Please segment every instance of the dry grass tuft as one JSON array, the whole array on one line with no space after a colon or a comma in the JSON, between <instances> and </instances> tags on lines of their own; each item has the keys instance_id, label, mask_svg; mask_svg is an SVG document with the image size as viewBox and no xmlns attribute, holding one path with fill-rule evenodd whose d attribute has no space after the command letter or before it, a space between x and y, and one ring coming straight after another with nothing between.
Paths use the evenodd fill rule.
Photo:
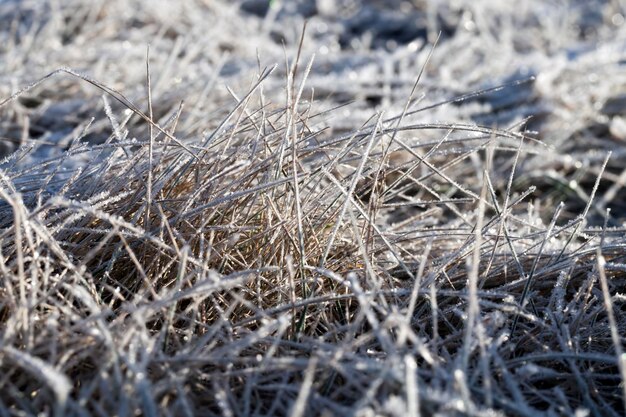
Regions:
<instances>
[{"instance_id":1,"label":"dry grass tuft","mask_svg":"<svg viewBox=\"0 0 626 417\"><path fill-rule=\"evenodd\" d=\"M521 415L622 415L626 401L624 356L626 269L624 231L607 209L622 184L618 168L625 158L621 150L579 154L582 164L565 163L554 147L517 125L506 130L462 122L423 122L424 117L451 102L420 105L413 91L398 112L378 113L349 130L333 126L332 115L343 109L309 98L308 77L315 77L313 61L301 62L302 42L278 78L271 68L259 70L246 90L231 91L231 104L201 118L200 106L190 111L166 94L155 97L149 65L146 95L132 100L108 84L74 70L60 69L8 97L0 106L3 116L60 82L77 91L90 84L104 94L101 119L75 121L64 152L41 157L45 143L26 144L0 162L0 414L5 415L275 415ZM532 175L542 166L552 166L557 185ZM565 205L554 202L573 193L579 199ZM91 19L107 19L104 5ZM572 166L577 166L575 186L571 183ZM280 89L284 97L266 91Z\"/></svg>"}]
</instances>

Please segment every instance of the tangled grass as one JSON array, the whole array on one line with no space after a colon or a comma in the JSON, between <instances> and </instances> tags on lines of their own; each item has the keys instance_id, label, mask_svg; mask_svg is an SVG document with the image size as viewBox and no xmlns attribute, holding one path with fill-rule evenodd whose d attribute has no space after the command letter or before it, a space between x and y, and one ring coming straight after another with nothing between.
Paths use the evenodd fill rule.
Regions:
<instances>
[{"instance_id":1,"label":"tangled grass","mask_svg":"<svg viewBox=\"0 0 626 417\"><path fill-rule=\"evenodd\" d=\"M85 118L63 133L64 152L41 156L47 141L30 141L0 162L0 414L5 415L320 415L598 415L622 415L626 398L626 361L622 346L625 331L626 244L621 220L624 151L618 148L564 155L518 123L507 129L462 122L423 122L430 112L460 100L421 104L417 81L396 113L375 112L360 126L333 128L333 117L347 107L314 98L307 86L315 61L300 62L301 44L284 68L260 68L243 94L229 91L234 104L217 108L203 120L181 105L160 105L154 97L150 65L144 74L147 94L138 101L98 80L71 69L58 70L8 96L0 107L12 121L39 96L35 92L63 85L69 97L91 84L103 94L103 121Z\"/></svg>"}]
</instances>

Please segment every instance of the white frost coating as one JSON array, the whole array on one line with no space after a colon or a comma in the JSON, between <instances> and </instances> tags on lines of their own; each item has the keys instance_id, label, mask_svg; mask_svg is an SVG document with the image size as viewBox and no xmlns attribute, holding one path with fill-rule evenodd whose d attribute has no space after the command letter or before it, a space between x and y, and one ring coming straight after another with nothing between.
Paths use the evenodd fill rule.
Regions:
<instances>
[{"instance_id":1,"label":"white frost coating","mask_svg":"<svg viewBox=\"0 0 626 417\"><path fill-rule=\"evenodd\" d=\"M54 392L60 408L64 408L70 392L72 388L71 382L67 376L46 362L37 357L32 356L27 353L9 346L4 346L2 349L3 352L14 360L28 372L47 386Z\"/></svg>"}]
</instances>

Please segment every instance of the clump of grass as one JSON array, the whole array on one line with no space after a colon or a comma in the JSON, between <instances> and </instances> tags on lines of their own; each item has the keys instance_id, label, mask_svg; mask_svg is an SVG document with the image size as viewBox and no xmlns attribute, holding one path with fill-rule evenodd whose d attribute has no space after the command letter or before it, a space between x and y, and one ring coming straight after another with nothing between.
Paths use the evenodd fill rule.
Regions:
<instances>
[{"instance_id":1,"label":"clump of grass","mask_svg":"<svg viewBox=\"0 0 626 417\"><path fill-rule=\"evenodd\" d=\"M0 162L0 412L7 415L51 414L62 415L406 415L575 415L620 415L624 409L625 365L623 355L624 233L604 208L621 184L614 161L622 153L586 155L575 188L563 174L556 191L528 170L558 164L558 152L521 128L500 129L459 122L423 123L426 112L443 106L417 103L415 84L399 114L376 113L361 125L345 132L333 128L335 107L314 100L306 85L315 62L300 63L300 50L282 74L284 100L269 97L265 85L276 82L271 68L260 70L244 94L230 91L236 103L203 119L180 104L168 107L154 99L150 68L147 72L147 95L140 105L104 83L68 69L58 70L2 101L4 108L57 82L95 85L103 94L103 120L82 120L68 136L67 151L43 160L37 142L21 148ZM576 188L577 204L556 204L544 191L564 194ZM86 142L95 123L106 136L100 145Z\"/></svg>"},{"instance_id":2,"label":"clump of grass","mask_svg":"<svg viewBox=\"0 0 626 417\"><path fill-rule=\"evenodd\" d=\"M609 293L619 293L624 284L622 244L607 227L596 231L583 228L588 207L575 221L559 223L559 208L548 226L536 222L529 204L533 190L514 190L512 184L521 158L544 147L518 133L455 124L408 124L403 119L379 117L351 134L333 138L309 127L320 115L296 93L284 107L252 107L253 98L263 94L258 87L271 71L262 71L258 82L220 125L203 138L181 142L175 138L179 109L161 126L148 118L150 137L129 141L131 133L107 105L113 133L102 146L85 146L78 136L66 153L28 168L19 163L19 151L3 162L0 216L2 228L2 409L5 413L47 411L61 414L141 412L255 414L378 412L391 414L440 412L480 414L490 409L527 416L539 410L589 408L600 414L620 409L623 396L612 328L618 336L625 323L617 305L607 317L604 297L599 293L600 275ZM499 190L493 185L500 176L492 161L508 160L508 178ZM440 139L432 142L414 140L412 136L426 130ZM143 116L120 95L95 81L98 86ZM64 168L78 155L84 162L68 173ZM403 153L408 161L395 166L389 155ZM606 260L598 270L594 256L599 250ZM286 90L298 91L291 80Z\"/></svg>"}]
</instances>

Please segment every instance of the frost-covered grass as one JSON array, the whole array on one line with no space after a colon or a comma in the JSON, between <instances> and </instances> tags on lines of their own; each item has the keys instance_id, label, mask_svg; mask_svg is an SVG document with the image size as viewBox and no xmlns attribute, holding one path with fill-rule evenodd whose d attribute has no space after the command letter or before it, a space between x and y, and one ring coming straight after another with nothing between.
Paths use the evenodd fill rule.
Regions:
<instances>
[{"instance_id":1,"label":"frost-covered grass","mask_svg":"<svg viewBox=\"0 0 626 417\"><path fill-rule=\"evenodd\" d=\"M626 173L625 24L617 2L474 1L462 2L391 2L424 27L423 36L410 41L389 29L402 15L373 1L272 2L264 17L240 12L240 2L118 0L20 1L0 1L0 186L0 415L177 415L534 416L541 415L620 416L625 412L626 256Z\"/></svg>"}]
</instances>

